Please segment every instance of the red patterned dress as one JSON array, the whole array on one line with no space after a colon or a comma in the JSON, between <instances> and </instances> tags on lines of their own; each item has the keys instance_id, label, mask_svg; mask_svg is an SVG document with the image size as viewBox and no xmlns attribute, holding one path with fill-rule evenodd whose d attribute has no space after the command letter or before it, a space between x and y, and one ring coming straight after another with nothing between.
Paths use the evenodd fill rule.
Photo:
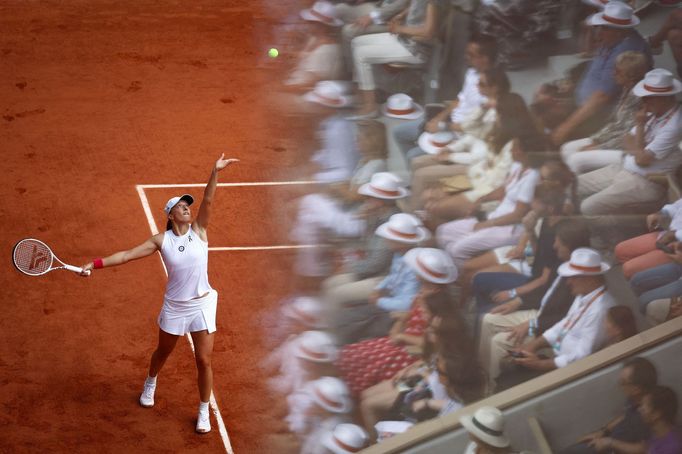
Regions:
<instances>
[{"instance_id":1,"label":"red patterned dress","mask_svg":"<svg viewBox=\"0 0 682 454\"><path fill-rule=\"evenodd\" d=\"M342 348L337 364L342 378L356 396L366 389L382 381L393 377L396 373L419 359L420 358L410 355L404 345L397 345L387 336L347 345ZM423 335L428 323L424 315L424 311L421 304L414 304L405 325L403 333L408 335L417 336Z\"/></svg>"}]
</instances>

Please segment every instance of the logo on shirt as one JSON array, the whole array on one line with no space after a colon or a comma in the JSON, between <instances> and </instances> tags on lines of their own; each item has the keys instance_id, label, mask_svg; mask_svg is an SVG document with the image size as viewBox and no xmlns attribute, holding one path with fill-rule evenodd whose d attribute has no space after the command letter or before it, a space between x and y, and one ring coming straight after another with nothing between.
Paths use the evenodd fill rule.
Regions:
<instances>
[{"instance_id":1,"label":"logo on shirt","mask_svg":"<svg viewBox=\"0 0 682 454\"><path fill-rule=\"evenodd\" d=\"M182 252L186 249L185 248L184 246L179 246L178 250L180 251L178 252Z\"/></svg>"}]
</instances>

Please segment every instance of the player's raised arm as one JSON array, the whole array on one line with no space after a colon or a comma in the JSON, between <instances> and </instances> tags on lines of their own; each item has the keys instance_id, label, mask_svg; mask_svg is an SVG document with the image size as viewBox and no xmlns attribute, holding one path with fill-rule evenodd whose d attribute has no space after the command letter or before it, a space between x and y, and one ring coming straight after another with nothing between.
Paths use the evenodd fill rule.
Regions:
<instances>
[{"instance_id":1,"label":"player's raised arm","mask_svg":"<svg viewBox=\"0 0 682 454\"><path fill-rule=\"evenodd\" d=\"M224 152L216 162L212 171L204 192L204 196L197 216L193 227L196 232L206 241L206 230L208 226L211 208L217 185L217 174L222 170L232 163L240 161L237 159L232 158L228 159L224 159Z\"/></svg>"},{"instance_id":2,"label":"player's raised arm","mask_svg":"<svg viewBox=\"0 0 682 454\"><path fill-rule=\"evenodd\" d=\"M119 265L124 264L130 261L142 258L148 256L161 249L163 238L163 233L155 235L143 243L131 249L117 252L107 257L96 259L84 265L83 268L82 276L88 276L90 270Z\"/></svg>"}]
</instances>

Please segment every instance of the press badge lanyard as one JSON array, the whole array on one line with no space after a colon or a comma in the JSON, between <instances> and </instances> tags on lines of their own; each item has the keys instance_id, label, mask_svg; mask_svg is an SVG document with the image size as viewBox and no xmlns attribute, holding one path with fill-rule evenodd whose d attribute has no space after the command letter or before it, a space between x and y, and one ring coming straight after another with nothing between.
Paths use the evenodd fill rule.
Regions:
<instances>
[{"instance_id":1,"label":"press badge lanyard","mask_svg":"<svg viewBox=\"0 0 682 454\"><path fill-rule=\"evenodd\" d=\"M558 336L556 341L552 347L557 355L560 350L561 344L563 340L567 334L575 325L580 319L591 305L595 301L604 294L606 289L603 285L600 290L585 304L580 312L575 319L572 318L567 320L561 330Z\"/></svg>"}]
</instances>

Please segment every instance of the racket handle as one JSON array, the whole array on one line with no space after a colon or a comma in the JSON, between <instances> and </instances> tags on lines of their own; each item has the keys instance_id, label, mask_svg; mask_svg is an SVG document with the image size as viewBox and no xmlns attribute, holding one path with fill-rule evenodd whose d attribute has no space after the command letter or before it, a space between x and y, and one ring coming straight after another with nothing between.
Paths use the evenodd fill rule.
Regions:
<instances>
[{"instance_id":1,"label":"racket handle","mask_svg":"<svg viewBox=\"0 0 682 454\"><path fill-rule=\"evenodd\" d=\"M64 267L67 270L80 274L83 272L83 268L65 264ZM88 270L87 274L89 275L90 273Z\"/></svg>"}]
</instances>

